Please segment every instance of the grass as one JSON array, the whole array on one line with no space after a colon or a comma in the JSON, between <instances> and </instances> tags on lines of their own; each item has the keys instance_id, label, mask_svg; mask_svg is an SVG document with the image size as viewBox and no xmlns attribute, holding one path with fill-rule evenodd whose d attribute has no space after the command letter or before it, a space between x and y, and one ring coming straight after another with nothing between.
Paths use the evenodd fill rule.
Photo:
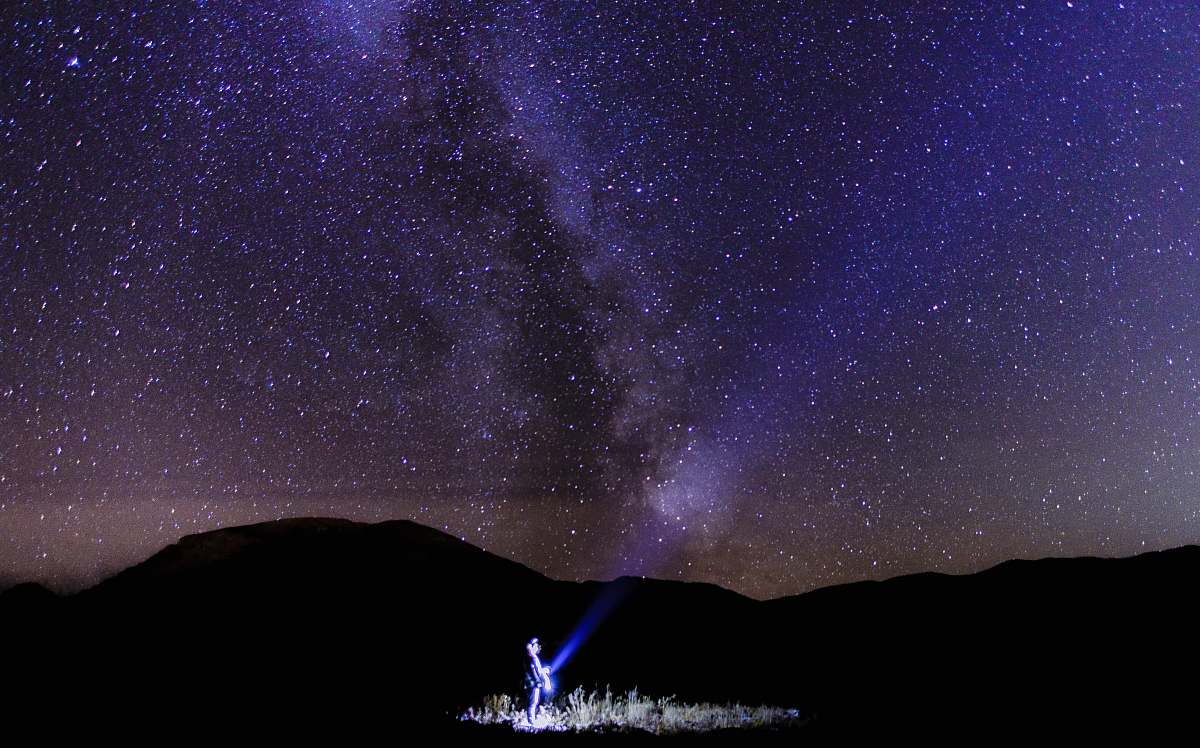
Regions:
<instances>
[{"instance_id":1,"label":"grass","mask_svg":"<svg viewBox=\"0 0 1200 748\"><path fill-rule=\"evenodd\" d=\"M680 703L673 697L655 698L640 694L635 689L624 695L614 695L609 688L603 694L577 689L539 708L536 728L563 731L603 731L640 730L662 735L736 728L759 728L794 724L799 718L798 710L767 706L744 706L740 704ZM471 709L460 718L484 724L507 724L519 729L525 726L525 703L506 694L488 696L480 709Z\"/></svg>"}]
</instances>

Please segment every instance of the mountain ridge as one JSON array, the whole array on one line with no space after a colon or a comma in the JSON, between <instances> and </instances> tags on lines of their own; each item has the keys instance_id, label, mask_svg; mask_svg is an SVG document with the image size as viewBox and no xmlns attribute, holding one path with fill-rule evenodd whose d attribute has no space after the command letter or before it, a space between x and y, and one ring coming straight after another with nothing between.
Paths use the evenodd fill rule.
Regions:
<instances>
[{"instance_id":1,"label":"mountain ridge","mask_svg":"<svg viewBox=\"0 0 1200 748\"><path fill-rule=\"evenodd\" d=\"M41 582L4 580L7 586L0 586L0 599L12 588L34 585L59 598L75 597L135 574L145 574L148 567L162 566L155 572L164 575L181 570L171 564L172 560L185 567L214 562L211 551L222 549L230 554L254 544L294 538L299 534L319 533L333 529L361 531L371 527L379 531L396 528L416 539L424 538L433 542L458 544L475 552L487 554L520 567L549 580L553 578L514 560L481 548L442 530L407 519L394 519L371 523L334 517L306 516L283 518L186 534L142 560L111 575L86 588L67 594L56 593ZM1200 545L1188 544L1171 548L1152 550L1125 556L1048 556L1008 559L975 571L962 573L923 571L879 579L865 579L819 587L803 592L759 600L713 582L694 580L675 580L625 575L609 580L585 580L571 584L610 584L622 579L708 586L754 602L774 603L814 595L820 596L909 580L958 579L1009 572L1028 564L1050 565L1061 562L1118 561L1168 554L1200 553ZM209 551L204 557L188 557L184 553L194 554L203 549Z\"/></svg>"},{"instance_id":2,"label":"mountain ridge","mask_svg":"<svg viewBox=\"0 0 1200 748\"><path fill-rule=\"evenodd\" d=\"M0 596L0 622L12 632L11 672L46 692L68 679L74 691L119 709L132 701L171 713L179 699L194 699L244 717L270 710L386 720L392 714L450 729L456 714L490 694L520 694L526 640L539 635L547 652L574 651L557 672L563 686L622 689L694 700L782 704L819 717L809 723L840 731L879 726L902 730L996 721L1016 709L1035 710L1028 719L1058 725L1110 708L1145 715L1176 694L1170 689L1190 650L1190 600L1200 572L1200 547L1191 546L1115 559L1089 557L1013 560L970 575L924 573L834 586L772 600L757 601L713 584L624 576L608 582L558 581L436 529L406 521L361 523L329 518L296 518L192 534L90 589L61 598L34 584Z\"/></svg>"}]
</instances>

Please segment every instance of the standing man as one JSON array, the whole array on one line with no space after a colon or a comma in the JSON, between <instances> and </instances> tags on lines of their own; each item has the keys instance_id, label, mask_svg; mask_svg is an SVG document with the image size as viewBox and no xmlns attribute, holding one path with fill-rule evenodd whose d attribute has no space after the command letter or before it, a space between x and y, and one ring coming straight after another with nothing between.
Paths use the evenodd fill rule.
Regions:
<instances>
[{"instance_id":1,"label":"standing man","mask_svg":"<svg viewBox=\"0 0 1200 748\"><path fill-rule=\"evenodd\" d=\"M540 649L540 644L536 636L528 642L526 649L529 656L525 680L526 686L529 691L529 702L527 718L530 727L534 724L537 709L543 694L551 691L550 668L542 665L539 657Z\"/></svg>"}]
</instances>

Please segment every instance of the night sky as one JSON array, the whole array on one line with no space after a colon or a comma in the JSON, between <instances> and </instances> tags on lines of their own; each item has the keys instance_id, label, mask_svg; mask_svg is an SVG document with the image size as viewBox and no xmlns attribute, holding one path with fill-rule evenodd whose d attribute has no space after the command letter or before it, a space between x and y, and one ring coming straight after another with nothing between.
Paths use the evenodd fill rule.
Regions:
<instances>
[{"instance_id":1,"label":"night sky","mask_svg":"<svg viewBox=\"0 0 1200 748\"><path fill-rule=\"evenodd\" d=\"M713 582L758 598L919 571L972 572L1013 557L1128 554L1200 541L1200 8L1193 2L782 3L634 1L313 0L3 3L0 23L0 583L34 580L70 592L143 559L187 533L293 515L417 520L560 579L609 579L622 573Z\"/></svg>"}]
</instances>

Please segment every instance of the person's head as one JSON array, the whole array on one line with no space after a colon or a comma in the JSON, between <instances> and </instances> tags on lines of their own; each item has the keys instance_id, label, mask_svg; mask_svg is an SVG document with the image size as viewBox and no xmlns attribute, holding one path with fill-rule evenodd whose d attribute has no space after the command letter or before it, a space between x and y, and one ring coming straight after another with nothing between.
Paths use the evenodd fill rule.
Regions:
<instances>
[{"instance_id":1,"label":"person's head","mask_svg":"<svg viewBox=\"0 0 1200 748\"><path fill-rule=\"evenodd\" d=\"M532 656L537 655L540 651L540 644L537 637L534 637L528 642L527 647L527 652Z\"/></svg>"}]
</instances>

